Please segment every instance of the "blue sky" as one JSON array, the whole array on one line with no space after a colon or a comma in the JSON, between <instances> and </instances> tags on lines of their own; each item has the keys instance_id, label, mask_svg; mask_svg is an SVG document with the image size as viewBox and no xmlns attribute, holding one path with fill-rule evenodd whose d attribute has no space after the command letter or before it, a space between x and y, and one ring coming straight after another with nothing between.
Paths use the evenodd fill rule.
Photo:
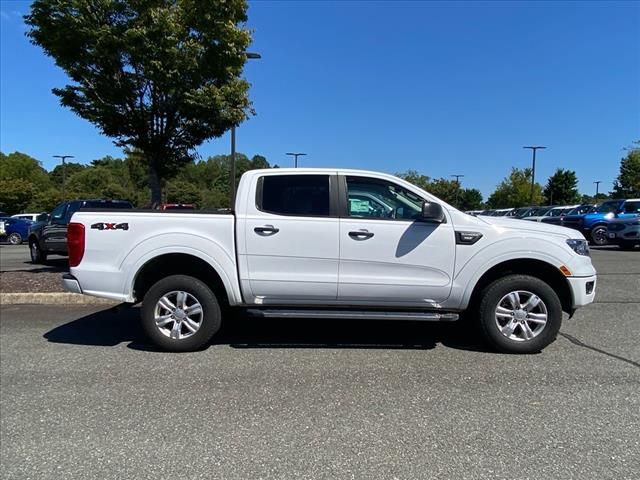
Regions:
<instances>
[{"instance_id":1,"label":"blue sky","mask_svg":"<svg viewBox=\"0 0 640 480\"><path fill-rule=\"evenodd\" d=\"M413 169L435 178L464 173L463 186L479 188L486 197L513 166L530 166L531 154L521 146L541 143L549 148L538 155L536 179L544 183L557 167L576 170L582 192L593 194L593 180L603 180L599 190L610 190L626 147L640 138L640 2L498 2L492 3L255 1L250 3L249 26L255 29L253 51L261 53L262 59L249 61L245 71L257 115L237 129L238 151L265 155L271 163L288 166L293 162L283 154L291 150L309 153L300 159L301 166L365 168L393 173ZM27 42L21 16L29 10L29 2L0 1L0 148L5 154L18 149L39 159L48 170L56 164L51 154L73 154L81 162L121 153L108 138L102 137L93 126L60 106L50 89L65 84L65 75L36 47ZM201 157L230 151L228 135L197 148Z\"/></svg>"}]
</instances>

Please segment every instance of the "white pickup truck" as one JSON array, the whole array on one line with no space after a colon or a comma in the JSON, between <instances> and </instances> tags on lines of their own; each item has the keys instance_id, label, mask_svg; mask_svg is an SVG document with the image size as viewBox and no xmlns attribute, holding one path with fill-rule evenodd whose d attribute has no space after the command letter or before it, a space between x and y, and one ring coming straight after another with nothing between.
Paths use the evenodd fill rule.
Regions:
<instances>
[{"instance_id":1,"label":"white pickup truck","mask_svg":"<svg viewBox=\"0 0 640 480\"><path fill-rule=\"evenodd\" d=\"M199 349L213 338L230 308L245 309L247 314L271 317L454 321L466 310L468 321L477 322L489 343L499 351L519 353L537 352L556 339L564 311L569 313L594 301L596 277L585 238L577 231L542 223L503 218L469 216L405 181L383 173L333 169L274 169L247 171L240 180L234 212L114 210L81 210L74 214L68 229L70 273L62 277L66 290L131 303L142 302L142 324L150 339L171 352Z\"/></svg>"}]
</instances>

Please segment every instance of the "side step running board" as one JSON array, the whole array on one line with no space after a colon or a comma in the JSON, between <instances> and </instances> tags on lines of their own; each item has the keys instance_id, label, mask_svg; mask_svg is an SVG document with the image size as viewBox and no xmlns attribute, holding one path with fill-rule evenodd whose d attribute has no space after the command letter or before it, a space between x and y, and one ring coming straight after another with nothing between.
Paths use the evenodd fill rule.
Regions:
<instances>
[{"instance_id":1,"label":"side step running board","mask_svg":"<svg viewBox=\"0 0 640 480\"><path fill-rule=\"evenodd\" d=\"M247 313L252 316L267 318L299 318L322 319L358 319L381 320L402 320L425 321L456 321L459 317L458 313L440 312L376 311L336 310L319 310L303 309L299 310L289 309L248 309Z\"/></svg>"}]
</instances>

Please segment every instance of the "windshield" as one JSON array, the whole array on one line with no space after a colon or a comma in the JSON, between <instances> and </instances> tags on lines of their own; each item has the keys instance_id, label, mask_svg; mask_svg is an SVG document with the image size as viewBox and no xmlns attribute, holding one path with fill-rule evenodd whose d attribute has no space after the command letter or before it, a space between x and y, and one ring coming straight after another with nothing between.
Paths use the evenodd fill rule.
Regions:
<instances>
[{"instance_id":1,"label":"windshield","mask_svg":"<svg viewBox=\"0 0 640 480\"><path fill-rule=\"evenodd\" d=\"M590 212L594 207L590 205L582 205L569 210L566 215L581 215Z\"/></svg>"},{"instance_id":2,"label":"windshield","mask_svg":"<svg viewBox=\"0 0 640 480\"><path fill-rule=\"evenodd\" d=\"M602 203L595 211L597 213L614 213L618 211L622 202L622 200L618 200L616 201L610 201Z\"/></svg>"},{"instance_id":3,"label":"windshield","mask_svg":"<svg viewBox=\"0 0 640 480\"><path fill-rule=\"evenodd\" d=\"M561 207L557 207L552 209L548 212L549 217L550 216L560 216L566 209Z\"/></svg>"},{"instance_id":4,"label":"windshield","mask_svg":"<svg viewBox=\"0 0 640 480\"><path fill-rule=\"evenodd\" d=\"M541 216L543 215L553 207L539 207L537 208L533 208L521 216L526 217Z\"/></svg>"}]
</instances>

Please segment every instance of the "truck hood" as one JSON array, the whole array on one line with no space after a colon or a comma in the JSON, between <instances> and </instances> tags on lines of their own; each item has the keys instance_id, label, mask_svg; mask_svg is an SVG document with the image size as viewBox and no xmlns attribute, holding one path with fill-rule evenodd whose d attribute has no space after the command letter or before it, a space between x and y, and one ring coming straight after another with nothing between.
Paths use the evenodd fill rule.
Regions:
<instances>
[{"instance_id":1,"label":"truck hood","mask_svg":"<svg viewBox=\"0 0 640 480\"><path fill-rule=\"evenodd\" d=\"M496 217L486 217L482 216L477 218L490 225L504 229L515 231L524 231L545 234L550 234L565 238L584 238L582 234L575 230L551 224L534 221Z\"/></svg>"}]
</instances>

